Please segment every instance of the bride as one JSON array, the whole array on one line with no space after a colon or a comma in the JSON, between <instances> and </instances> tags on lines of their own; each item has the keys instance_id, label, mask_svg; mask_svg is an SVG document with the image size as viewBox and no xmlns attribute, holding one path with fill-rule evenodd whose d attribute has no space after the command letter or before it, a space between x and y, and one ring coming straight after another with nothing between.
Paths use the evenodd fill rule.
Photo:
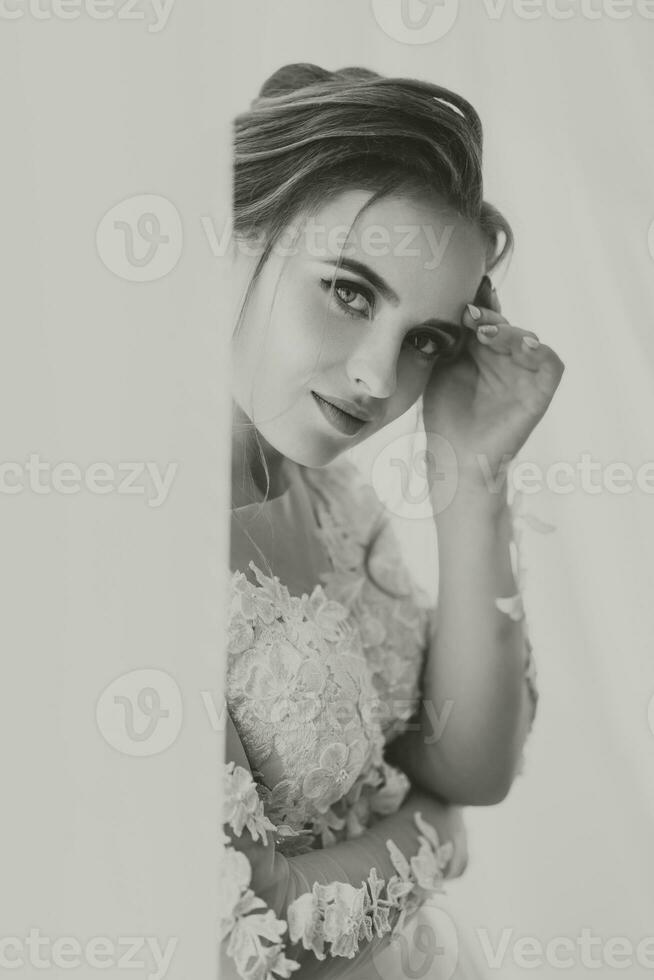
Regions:
<instances>
[{"instance_id":1,"label":"bride","mask_svg":"<svg viewBox=\"0 0 654 980\"><path fill-rule=\"evenodd\" d=\"M220 976L268 980L279 978L477 978L486 976L478 952L445 912L442 883L463 873L468 862L462 806L495 804L506 796L518 771L536 707L535 674L520 596L512 511L502 474L544 414L564 373L560 357L532 333L508 323L488 276L513 246L508 222L482 198L482 129L475 110L462 96L424 81L384 77L359 67L330 72L309 64L292 64L275 72L234 126L233 261L241 301L232 340L233 399L231 573L228 577L227 725L221 863ZM438 602L434 607L409 574L381 502L346 452L416 406L421 405L426 441L426 472L438 541Z\"/></svg>"}]
</instances>

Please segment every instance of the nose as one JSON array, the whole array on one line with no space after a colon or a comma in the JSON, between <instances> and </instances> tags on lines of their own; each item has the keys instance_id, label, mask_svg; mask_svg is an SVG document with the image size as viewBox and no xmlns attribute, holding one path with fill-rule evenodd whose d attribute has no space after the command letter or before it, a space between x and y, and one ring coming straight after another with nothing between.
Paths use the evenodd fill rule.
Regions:
<instances>
[{"instance_id":1,"label":"nose","mask_svg":"<svg viewBox=\"0 0 654 980\"><path fill-rule=\"evenodd\" d=\"M371 330L350 355L346 364L347 375L355 387L362 386L371 397L380 398L388 398L395 392L397 384L397 362L398 354L395 345L381 339L380 332Z\"/></svg>"}]
</instances>

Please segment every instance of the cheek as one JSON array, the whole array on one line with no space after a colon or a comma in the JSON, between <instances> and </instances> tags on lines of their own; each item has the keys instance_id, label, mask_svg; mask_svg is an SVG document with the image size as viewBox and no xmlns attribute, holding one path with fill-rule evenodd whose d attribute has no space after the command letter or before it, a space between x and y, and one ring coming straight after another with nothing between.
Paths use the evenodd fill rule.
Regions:
<instances>
[{"instance_id":1,"label":"cheek","mask_svg":"<svg viewBox=\"0 0 654 980\"><path fill-rule=\"evenodd\" d=\"M329 329L328 317L323 303L307 288L298 289L296 284L288 281L280 285L273 303L270 296L267 300L267 309L262 298L250 317L241 343L236 345L234 370L242 386L247 387L259 406L293 401L301 388L306 387L309 380L335 359L335 331Z\"/></svg>"},{"instance_id":2,"label":"cheek","mask_svg":"<svg viewBox=\"0 0 654 980\"><path fill-rule=\"evenodd\" d=\"M419 361L413 353L407 352L400 356L397 369L397 387L393 397L397 411L393 413L396 417L406 411L414 405L422 395L426 387L433 368L433 363L424 363Z\"/></svg>"},{"instance_id":3,"label":"cheek","mask_svg":"<svg viewBox=\"0 0 654 980\"><path fill-rule=\"evenodd\" d=\"M280 379L285 378L288 384L301 383L318 371L326 352L328 336L325 330L318 328L314 311L300 302L275 310L274 317L262 355L267 373L274 374Z\"/></svg>"},{"instance_id":4,"label":"cheek","mask_svg":"<svg viewBox=\"0 0 654 980\"><path fill-rule=\"evenodd\" d=\"M347 330L347 325L329 313L326 298L319 286L312 283L305 283L300 286L290 284L275 304L267 349L267 356L270 362L278 365L285 374L303 382L345 359L349 352L348 344L353 334Z\"/></svg>"}]
</instances>

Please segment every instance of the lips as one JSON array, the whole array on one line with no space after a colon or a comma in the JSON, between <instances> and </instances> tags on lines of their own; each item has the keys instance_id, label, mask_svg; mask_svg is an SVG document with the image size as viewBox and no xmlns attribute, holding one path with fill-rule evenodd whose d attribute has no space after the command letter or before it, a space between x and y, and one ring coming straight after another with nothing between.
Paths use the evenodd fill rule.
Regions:
<instances>
[{"instance_id":1,"label":"lips","mask_svg":"<svg viewBox=\"0 0 654 980\"><path fill-rule=\"evenodd\" d=\"M311 393L316 395L324 401L334 405L347 415L351 415L353 418L358 419L362 422L370 422L372 417L369 413L354 402L349 402L342 398L336 398L332 395L321 395L319 391L315 391Z\"/></svg>"},{"instance_id":2,"label":"lips","mask_svg":"<svg viewBox=\"0 0 654 980\"><path fill-rule=\"evenodd\" d=\"M330 401L313 391L311 393L313 398L324 417L332 426L340 432L347 435L353 435L360 431L369 420L355 416L334 402ZM338 400L341 405L346 404Z\"/></svg>"}]
</instances>

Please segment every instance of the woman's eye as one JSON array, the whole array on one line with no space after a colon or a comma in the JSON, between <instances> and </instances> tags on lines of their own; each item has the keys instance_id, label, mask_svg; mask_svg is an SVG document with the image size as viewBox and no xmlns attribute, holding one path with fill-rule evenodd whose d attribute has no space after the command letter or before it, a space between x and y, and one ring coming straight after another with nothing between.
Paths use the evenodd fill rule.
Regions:
<instances>
[{"instance_id":1,"label":"woman's eye","mask_svg":"<svg viewBox=\"0 0 654 980\"><path fill-rule=\"evenodd\" d=\"M427 358L432 358L438 355L447 355L453 353L457 345L455 339L446 334L440 334L437 336L432 333L423 332L414 335L410 338L410 342L416 352Z\"/></svg>"},{"instance_id":2,"label":"woman's eye","mask_svg":"<svg viewBox=\"0 0 654 980\"><path fill-rule=\"evenodd\" d=\"M334 284L334 293L340 306L351 316L365 316L369 317L372 311L373 295L366 289L344 280L337 280ZM331 289L332 280L321 280L321 284L328 293Z\"/></svg>"},{"instance_id":3,"label":"woman's eye","mask_svg":"<svg viewBox=\"0 0 654 980\"><path fill-rule=\"evenodd\" d=\"M456 338L445 332L437 332L431 331L419 331L409 338L407 343L418 356L426 360L432 360L437 357L450 357L458 352L462 345L460 341L465 338L462 330L460 338ZM333 292L339 306L348 316L371 318L374 308L374 294L368 289L356 283L345 280L336 280L333 285ZM332 285L332 279L320 279L321 286L327 293L331 293Z\"/></svg>"}]
</instances>

